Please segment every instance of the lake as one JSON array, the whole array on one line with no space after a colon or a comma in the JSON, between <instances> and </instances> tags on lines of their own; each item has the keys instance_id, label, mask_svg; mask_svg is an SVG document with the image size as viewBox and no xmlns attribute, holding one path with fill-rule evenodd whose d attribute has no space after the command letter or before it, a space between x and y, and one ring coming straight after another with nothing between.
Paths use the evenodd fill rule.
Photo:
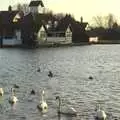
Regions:
<instances>
[{"instance_id":1,"label":"lake","mask_svg":"<svg viewBox=\"0 0 120 120\"><path fill-rule=\"evenodd\" d=\"M119 116L120 110L120 45L116 44L112 45L93 45L66 47L47 48L31 49L4 48L0 49L0 85L4 90L4 96L0 98L0 119L3 120L58 120L57 112L57 108L58 104L55 98L59 95L61 97L63 106L71 106L75 108L78 112L77 118L63 115L61 116L61 120L93 120L95 112L96 106L98 103L102 106L100 107L105 110L111 120L116 118L120 119L120 114ZM44 88L46 100L48 104L48 112L43 115L36 107L41 99L41 92ZM21 88L16 89L16 95L19 100L15 105L11 106L8 101L11 94L11 89L15 83ZM51 78L48 77L48 71L51 70L54 76ZM33 88L37 93L34 95L30 95L30 92ZM37 69L40 67L41 72L37 72ZM93 79L89 79L89 75L93 77Z\"/></svg>"}]
</instances>

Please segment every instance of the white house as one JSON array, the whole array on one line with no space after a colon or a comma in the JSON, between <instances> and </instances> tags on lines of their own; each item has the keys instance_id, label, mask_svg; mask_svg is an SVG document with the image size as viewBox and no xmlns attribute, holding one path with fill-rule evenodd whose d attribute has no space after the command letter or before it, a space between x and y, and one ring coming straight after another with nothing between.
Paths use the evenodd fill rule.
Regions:
<instances>
[{"instance_id":1,"label":"white house","mask_svg":"<svg viewBox=\"0 0 120 120\"><path fill-rule=\"evenodd\" d=\"M40 0L33 0L35 1L32 0L29 5L30 11L30 12L34 14L35 13L43 13L44 9L44 5L42 1Z\"/></svg>"},{"instance_id":2,"label":"white house","mask_svg":"<svg viewBox=\"0 0 120 120\"><path fill-rule=\"evenodd\" d=\"M70 28L70 25L69 25L65 33L66 44L67 43L72 43L72 32Z\"/></svg>"},{"instance_id":3,"label":"white house","mask_svg":"<svg viewBox=\"0 0 120 120\"><path fill-rule=\"evenodd\" d=\"M68 44L72 43L72 32L70 28L70 26L67 26L69 27L65 30L67 31L47 31L47 27L45 27L42 25L37 33L37 40L39 44L44 43L57 43Z\"/></svg>"},{"instance_id":4,"label":"white house","mask_svg":"<svg viewBox=\"0 0 120 120\"><path fill-rule=\"evenodd\" d=\"M37 39L39 44L42 43L46 42L47 38L47 34L44 26L42 25L37 34Z\"/></svg>"}]
</instances>

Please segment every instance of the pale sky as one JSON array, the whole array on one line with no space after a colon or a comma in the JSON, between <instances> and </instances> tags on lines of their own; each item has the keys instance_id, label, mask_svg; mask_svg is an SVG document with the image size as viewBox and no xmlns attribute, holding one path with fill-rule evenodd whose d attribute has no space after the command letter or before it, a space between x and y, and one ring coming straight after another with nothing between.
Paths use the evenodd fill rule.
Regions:
<instances>
[{"instance_id":1,"label":"pale sky","mask_svg":"<svg viewBox=\"0 0 120 120\"><path fill-rule=\"evenodd\" d=\"M52 10L56 13L61 13L61 12L65 13L69 13L73 14L76 19L79 20L80 20L80 17L83 16L83 20L89 22L91 21L93 16L102 15L108 15L110 13L114 14L120 22L119 18L120 20L120 0L43 0L43 2L46 8L48 8ZM28 3L32 0L0 0L0 10L7 10L8 6L10 5L14 5L18 3Z\"/></svg>"}]
</instances>

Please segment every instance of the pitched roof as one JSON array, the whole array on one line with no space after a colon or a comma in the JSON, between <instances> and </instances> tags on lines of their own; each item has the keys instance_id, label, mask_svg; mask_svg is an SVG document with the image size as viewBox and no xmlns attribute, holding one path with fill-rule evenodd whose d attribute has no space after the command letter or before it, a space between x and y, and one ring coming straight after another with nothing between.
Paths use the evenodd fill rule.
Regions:
<instances>
[{"instance_id":1,"label":"pitched roof","mask_svg":"<svg viewBox=\"0 0 120 120\"><path fill-rule=\"evenodd\" d=\"M31 1L29 5L30 7L33 6L37 6L41 5L41 7L44 7L44 5L42 1L41 0L37 1L38 0L34 1Z\"/></svg>"},{"instance_id":2,"label":"pitched roof","mask_svg":"<svg viewBox=\"0 0 120 120\"><path fill-rule=\"evenodd\" d=\"M0 11L0 23L5 24L9 24L13 23L13 20L16 15L18 12L19 11Z\"/></svg>"}]
</instances>

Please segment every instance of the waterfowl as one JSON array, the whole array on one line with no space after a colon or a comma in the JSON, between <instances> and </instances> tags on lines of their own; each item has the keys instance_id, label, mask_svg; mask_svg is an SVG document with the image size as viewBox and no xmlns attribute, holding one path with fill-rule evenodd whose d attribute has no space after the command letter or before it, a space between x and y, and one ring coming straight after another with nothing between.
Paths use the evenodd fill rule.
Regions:
<instances>
[{"instance_id":1,"label":"waterfowl","mask_svg":"<svg viewBox=\"0 0 120 120\"><path fill-rule=\"evenodd\" d=\"M100 109L100 103L98 106L98 109L96 113L96 120L106 120L107 116L105 112L105 111Z\"/></svg>"},{"instance_id":2,"label":"waterfowl","mask_svg":"<svg viewBox=\"0 0 120 120\"><path fill-rule=\"evenodd\" d=\"M56 96L56 100L58 100L58 105L59 103L58 108L58 114L63 114L71 116L77 116L77 112L74 108L70 107L64 108L66 107L62 108L61 105L61 98L58 96Z\"/></svg>"},{"instance_id":3,"label":"waterfowl","mask_svg":"<svg viewBox=\"0 0 120 120\"><path fill-rule=\"evenodd\" d=\"M46 113L48 109L48 106L44 97L45 97L45 94L44 89L42 92L40 104L37 105L39 106L37 106L39 110L41 110L42 113Z\"/></svg>"},{"instance_id":4,"label":"waterfowl","mask_svg":"<svg viewBox=\"0 0 120 120\"><path fill-rule=\"evenodd\" d=\"M4 93L3 88L0 88L0 96L3 96Z\"/></svg>"},{"instance_id":5,"label":"waterfowl","mask_svg":"<svg viewBox=\"0 0 120 120\"><path fill-rule=\"evenodd\" d=\"M33 95L35 95L35 90L32 89L30 94Z\"/></svg>"},{"instance_id":6,"label":"waterfowl","mask_svg":"<svg viewBox=\"0 0 120 120\"><path fill-rule=\"evenodd\" d=\"M12 94L10 98L9 99L9 103L13 104L17 102L18 100L16 96L15 95L15 89L13 88L11 88L11 92Z\"/></svg>"},{"instance_id":7,"label":"waterfowl","mask_svg":"<svg viewBox=\"0 0 120 120\"><path fill-rule=\"evenodd\" d=\"M53 77L53 75L52 71L49 71L48 75L49 77Z\"/></svg>"},{"instance_id":8,"label":"waterfowl","mask_svg":"<svg viewBox=\"0 0 120 120\"><path fill-rule=\"evenodd\" d=\"M14 83L14 88L19 88L19 86L15 84Z\"/></svg>"},{"instance_id":9,"label":"waterfowl","mask_svg":"<svg viewBox=\"0 0 120 120\"><path fill-rule=\"evenodd\" d=\"M40 72L41 71L39 67L37 70L37 72Z\"/></svg>"},{"instance_id":10,"label":"waterfowl","mask_svg":"<svg viewBox=\"0 0 120 120\"><path fill-rule=\"evenodd\" d=\"M92 80L94 78L92 76L88 76L90 77L88 78Z\"/></svg>"}]
</instances>

